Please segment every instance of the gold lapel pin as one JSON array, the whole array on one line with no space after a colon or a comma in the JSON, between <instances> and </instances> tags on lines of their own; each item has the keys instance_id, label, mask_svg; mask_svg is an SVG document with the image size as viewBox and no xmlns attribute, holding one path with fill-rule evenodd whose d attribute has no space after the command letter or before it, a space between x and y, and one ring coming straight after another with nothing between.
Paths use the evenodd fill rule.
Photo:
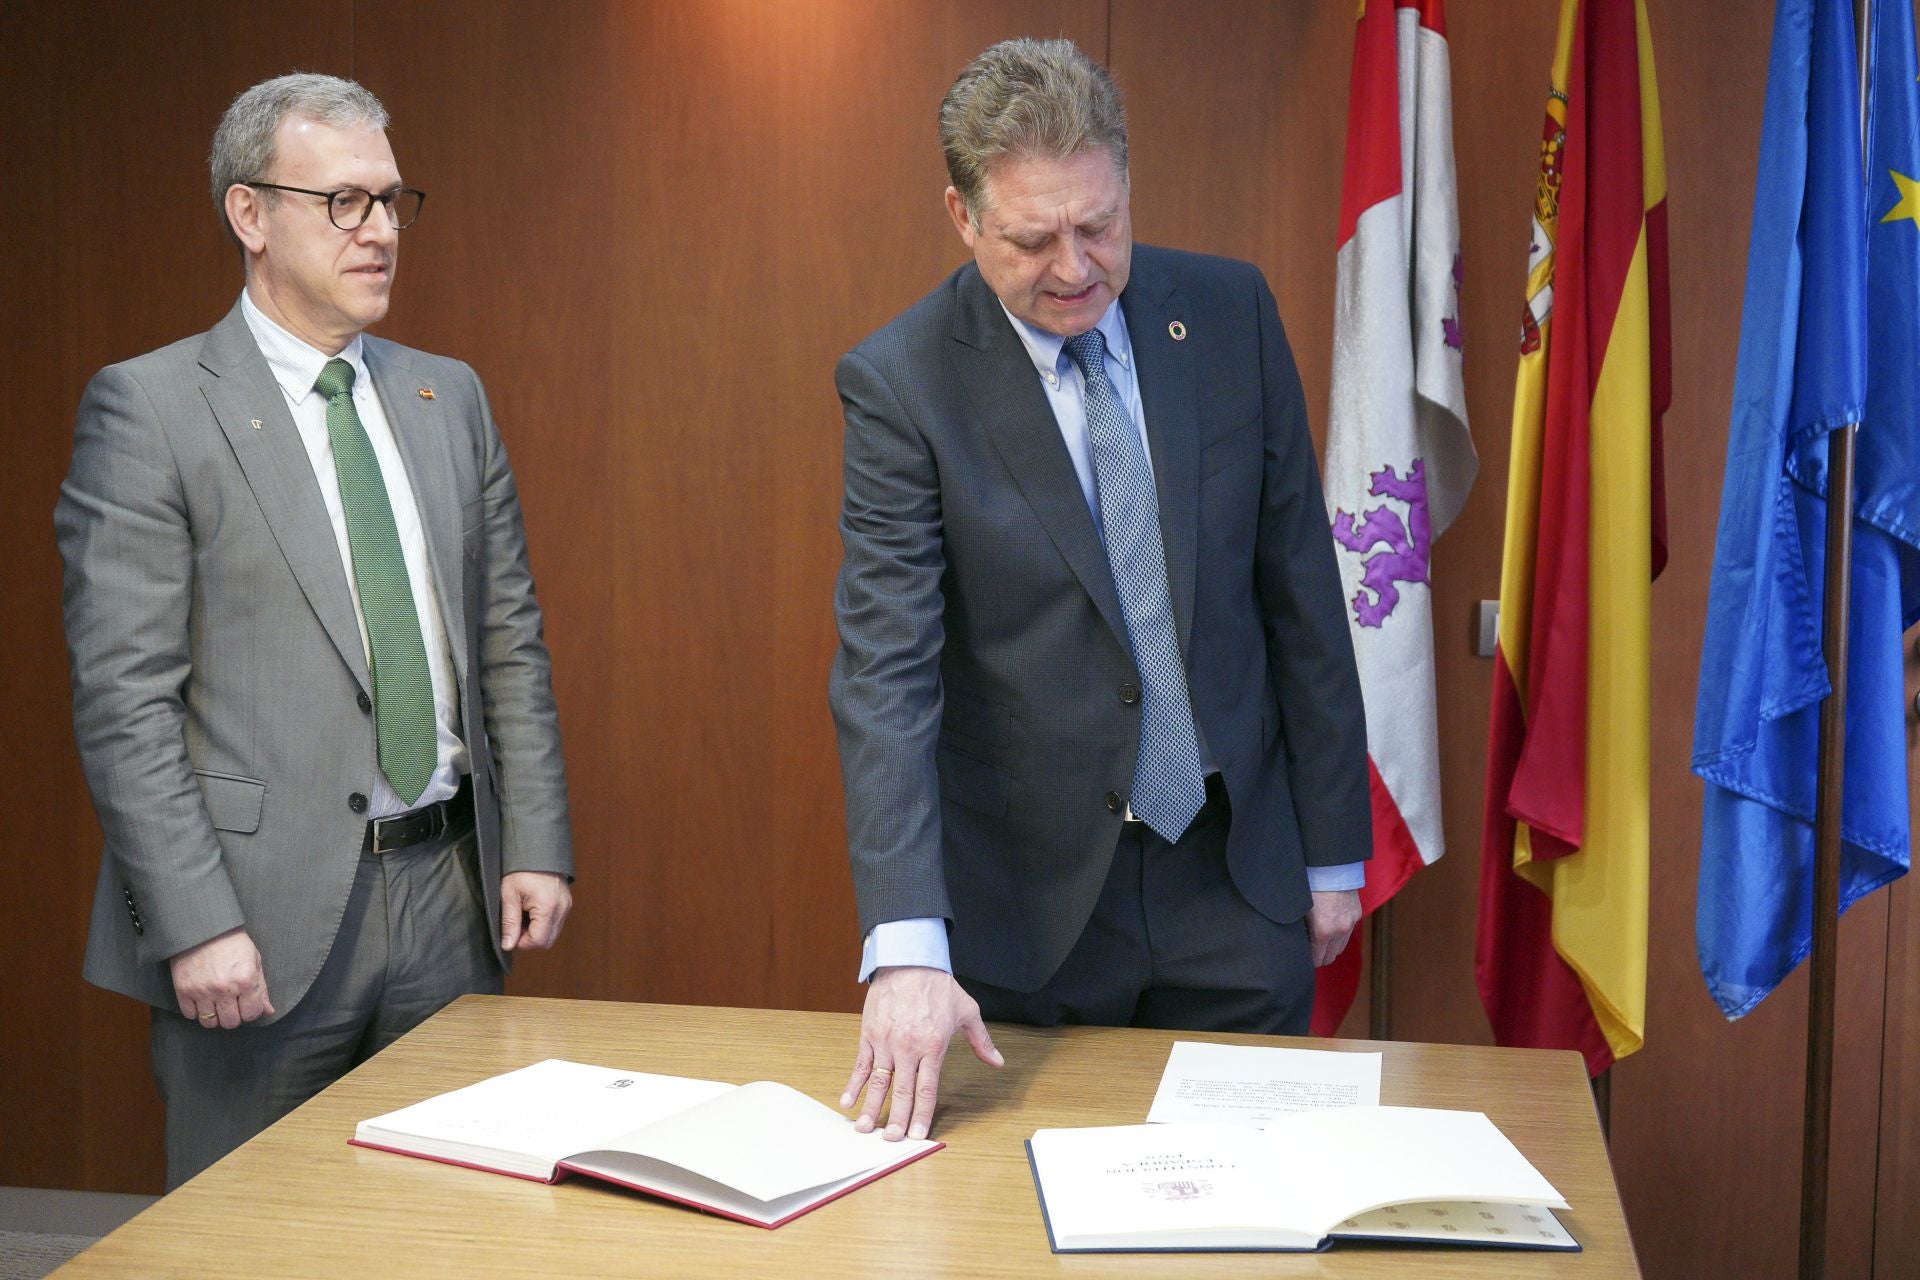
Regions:
<instances>
[{"instance_id":1,"label":"gold lapel pin","mask_svg":"<svg viewBox=\"0 0 1920 1280\"><path fill-rule=\"evenodd\" d=\"M423 387L418 389L418 396L424 400L434 400L434 392L428 388Z\"/></svg>"},{"instance_id":2,"label":"gold lapel pin","mask_svg":"<svg viewBox=\"0 0 1920 1280\"><path fill-rule=\"evenodd\" d=\"M253 419L249 421L252 428L257 431L262 429L262 420L258 419Z\"/></svg>"},{"instance_id":3,"label":"gold lapel pin","mask_svg":"<svg viewBox=\"0 0 1920 1280\"><path fill-rule=\"evenodd\" d=\"M1184 341L1187 335L1187 328L1181 320L1173 320L1168 327L1168 332L1175 341Z\"/></svg>"}]
</instances>

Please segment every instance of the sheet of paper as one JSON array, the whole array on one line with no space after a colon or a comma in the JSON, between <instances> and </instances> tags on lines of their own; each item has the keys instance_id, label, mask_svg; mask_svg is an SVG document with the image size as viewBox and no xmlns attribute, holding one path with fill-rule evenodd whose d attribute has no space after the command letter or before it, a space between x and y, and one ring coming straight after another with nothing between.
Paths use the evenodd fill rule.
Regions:
<instances>
[{"instance_id":1,"label":"sheet of paper","mask_svg":"<svg viewBox=\"0 0 1920 1280\"><path fill-rule=\"evenodd\" d=\"M1147 1119L1149 1123L1222 1122L1263 1126L1282 1114L1351 1106L1373 1106L1379 1103L1381 1063L1380 1052L1347 1052L1258 1047L1181 1041L1175 1043Z\"/></svg>"}]
</instances>

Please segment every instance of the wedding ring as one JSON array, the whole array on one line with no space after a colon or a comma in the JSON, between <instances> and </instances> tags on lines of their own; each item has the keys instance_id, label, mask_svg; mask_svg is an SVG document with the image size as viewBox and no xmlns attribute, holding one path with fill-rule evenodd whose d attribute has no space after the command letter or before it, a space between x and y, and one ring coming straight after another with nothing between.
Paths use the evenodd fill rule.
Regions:
<instances>
[{"instance_id":1,"label":"wedding ring","mask_svg":"<svg viewBox=\"0 0 1920 1280\"><path fill-rule=\"evenodd\" d=\"M203 1024L211 1024L217 1022L218 1018L217 1013L205 1013L198 1016L198 1021Z\"/></svg>"}]
</instances>

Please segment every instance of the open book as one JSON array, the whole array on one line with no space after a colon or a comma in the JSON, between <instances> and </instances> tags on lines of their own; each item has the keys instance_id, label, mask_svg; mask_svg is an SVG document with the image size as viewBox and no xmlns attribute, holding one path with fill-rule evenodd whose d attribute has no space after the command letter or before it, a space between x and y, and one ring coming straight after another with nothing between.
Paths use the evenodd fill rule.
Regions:
<instances>
[{"instance_id":1,"label":"open book","mask_svg":"<svg viewBox=\"0 0 1920 1280\"><path fill-rule=\"evenodd\" d=\"M931 1140L886 1142L880 1132L856 1133L849 1118L783 1084L762 1081L744 1085L616 1070L551 1059L359 1123L353 1144L552 1183L571 1171L770 1229L941 1147Z\"/></svg>"},{"instance_id":2,"label":"open book","mask_svg":"<svg viewBox=\"0 0 1920 1280\"><path fill-rule=\"evenodd\" d=\"M1580 1247L1544 1206L1568 1207L1559 1194L1482 1113L1394 1107L1351 1107L1278 1116L1263 1129L1203 1122L1037 1131L1027 1145L1052 1247L1057 1252L1097 1251L1314 1250L1337 1238L1381 1238L1575 1251Z\"/></svg>"}]
</instances>

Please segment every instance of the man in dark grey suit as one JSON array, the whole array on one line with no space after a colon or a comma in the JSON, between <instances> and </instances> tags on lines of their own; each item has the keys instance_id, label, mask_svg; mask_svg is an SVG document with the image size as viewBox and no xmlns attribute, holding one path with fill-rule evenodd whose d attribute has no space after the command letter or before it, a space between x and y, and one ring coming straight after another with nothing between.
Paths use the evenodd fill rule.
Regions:
<instances>
[{"instance_id":1,"label":"man in dark grey suit","mask_svg":"<svg viewBox=\"0 0 1920 1280\"><path fill-rule=\"evenodd\" d=\"M886 1107L889 1137L928 1132L948 1041L960 1029L983 1061L1000 1063L982 1019L1304 1033L1314 970L1345 946L1371 841L1364 720L1328 525L1295 368L1266 281L1247 264L1131 244L1125 119L1111 78L1066 41L1011 40L987 50L960 75L940 108L950 218L975 260L845 357L836 372L846 418L842 567L835 600L841 644L830 678L869 988L856 1063L841 1105L865 1098L857 1126L871 1130Z\"/></svg>"},{"instance_id":2,"label":"man in dark grey suit","mask_svg":"<svg viewBox=\"0 0 1920 1280\"><path fill-rule=\"evenodd\" d=\"M466 365L361 335L387 312L400 238L425 198L402 185L379 102L357 83L296 74L258 84L235 99L213 139L212 196L246 266L242 299L212 331L99 372L79 408L72 462L56 508L78 748L106 839L85 962L89 981L151 1003L153 1068L167 1109L168 1184L175 1187L463 992L499 992L510 951L554 944L570 908L571 839L556 717L514 479L478 379Z\"/></svg>"}]
</instances>

